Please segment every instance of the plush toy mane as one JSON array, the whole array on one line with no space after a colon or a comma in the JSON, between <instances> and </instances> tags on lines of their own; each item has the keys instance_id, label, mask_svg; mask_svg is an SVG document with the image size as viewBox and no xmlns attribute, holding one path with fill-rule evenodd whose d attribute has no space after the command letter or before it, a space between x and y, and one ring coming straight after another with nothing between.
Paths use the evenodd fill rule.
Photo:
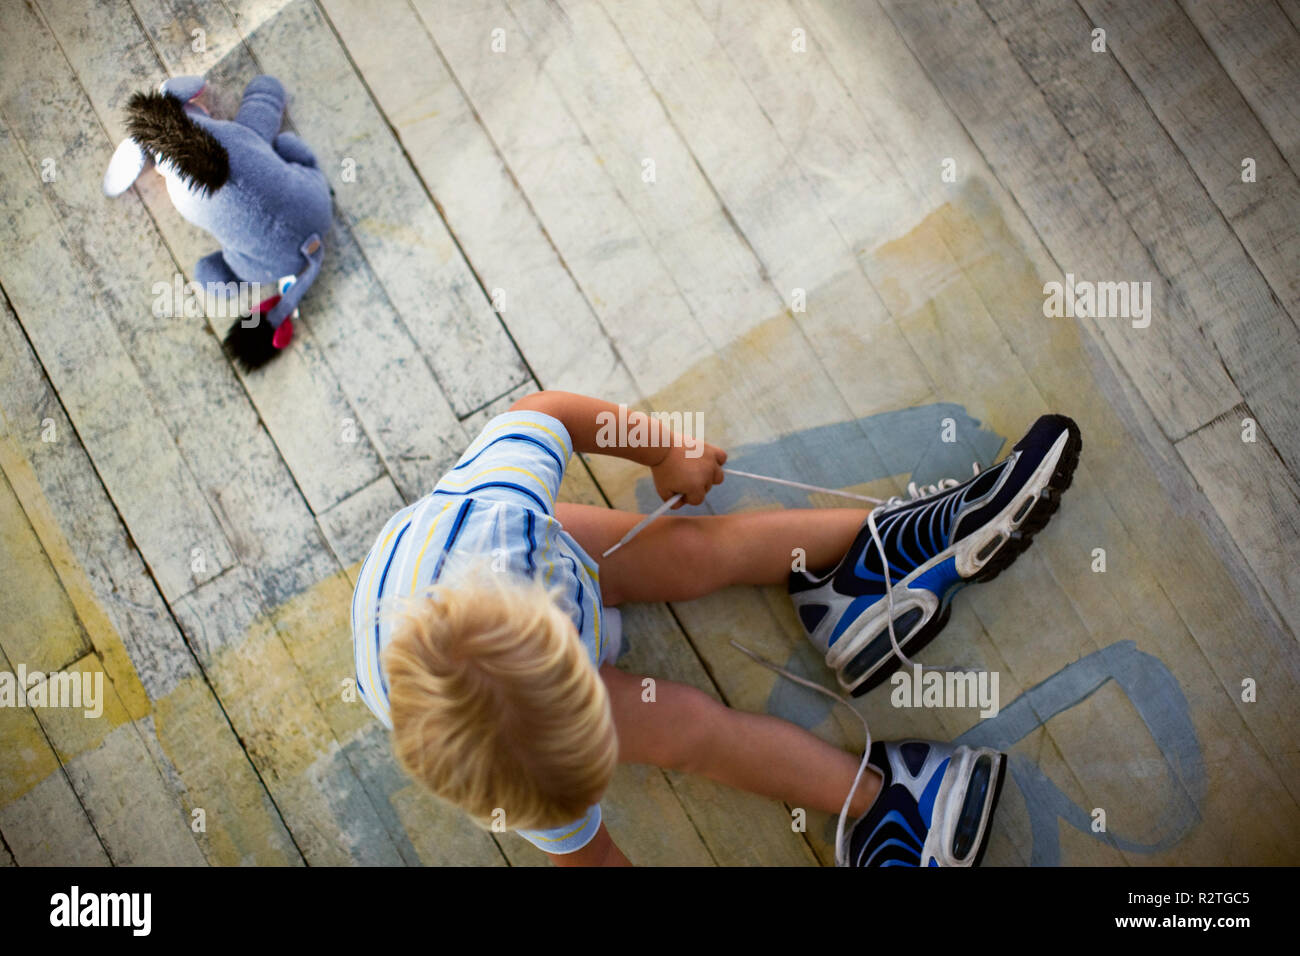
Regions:
<instances>
[{"instance_id":1,"label":"plush toy mane","mask_svg":"<svg viewBox=\"0 0 1300 956\"><path fill-rule=\"evenodd\" d=\"M128 134L150 155L160 154L189 187L208 193L217 190L227 181L229 174L229 158L225 149L212 134L191 120L178 98L161 93L137 93L129 99L126 109Z\"/></svg>"}]
</instances>

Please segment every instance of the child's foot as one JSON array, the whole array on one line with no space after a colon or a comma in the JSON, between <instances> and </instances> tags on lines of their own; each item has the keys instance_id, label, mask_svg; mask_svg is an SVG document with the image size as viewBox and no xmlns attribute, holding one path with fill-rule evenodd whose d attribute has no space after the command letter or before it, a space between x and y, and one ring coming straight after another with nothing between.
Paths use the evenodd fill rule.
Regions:
<instances>
[{"instance_id":1,"label":"child's foot","mask_svg":"<svg viewBox=\"0 0 1300 956\"><path fill-rule=\"evenodd\" d=\"M1005 770L1005 756L993 750L914 740L900 742L877 742L872 745L869 764L882 774L881 790L868 812L853 826L848 836L848 852L843 863L850 866L977 866L984 853Z\"/></svg>"},{"instance_id":2,"label":"child's foot","mask_svg":"<svg viewBox=\"0 0 1300 956\"><path fill-rule=\"evenodd\" d=\"M954 488L935 489L911 502L893 499L874 513L876 528L889 560L889 578L892 585L894 631L900 650L909 655L929 643L948 621L951 599L965 583L991 580L1027 547L1058 506L1059 495L1070 485L1081 447L1079 426L1063 415L1043 415L1003 461ZM888 626L890 615L880 551L866 523L838 567L819 577L801 571L790 574L790 592L801 622L844 688L859 696L882 682L902 663L893 651Z\"/></svg>"}]
</instances>

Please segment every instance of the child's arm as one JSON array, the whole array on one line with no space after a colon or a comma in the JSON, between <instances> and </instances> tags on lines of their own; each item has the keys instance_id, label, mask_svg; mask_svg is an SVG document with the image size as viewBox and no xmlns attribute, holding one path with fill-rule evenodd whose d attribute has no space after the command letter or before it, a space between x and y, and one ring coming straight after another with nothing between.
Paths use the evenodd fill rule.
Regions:
<instances>
[{"instance_id":1,"label":"child's arm","mask_svg":"<svg viewBox=\"0 0 1300 956\"><path fill-rule=\"evenodd\" d=\"M701 504L710 487L723 481L722 467L727 457L725 451L702 441L699 437L674 435L666 428L650 428L651 420L643 413L623 408L628 432L632 432L638 420L646 420L645 435L657 437L657 441L633 445L602 442L602 436L617 435L620 406L599 399L567 392L546 390L525 396L512 405L511 410L529 410L551 415L565 425L576 452L608 454L640 463L651 468L656 489L663 501L680 492L685 500L677 504Z\"/></svg>"}]
</instances>

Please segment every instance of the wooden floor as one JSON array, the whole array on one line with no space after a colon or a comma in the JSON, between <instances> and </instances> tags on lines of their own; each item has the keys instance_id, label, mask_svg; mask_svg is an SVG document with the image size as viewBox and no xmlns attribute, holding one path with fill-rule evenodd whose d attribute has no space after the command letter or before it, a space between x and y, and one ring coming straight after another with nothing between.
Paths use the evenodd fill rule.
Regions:
<instances>
[{"instance_id":1,"label":"wooden floor","mask_svg":"<svg viewBox=\"0 0 1300 956\"><path fill-rule=\"evenodd\" d=\"M877 494L993 462L1041 412L1072 414L1085 436L1081 468L1055 520L1008 573L957 598L952 622L922 659L997 671L1002 711L894 709L884 689L858 703L879 739L915 736L993 743L1013 754L987 862L1012 866L1300 863L1300 485L1300 1L940 0L661 0L643 5L594 0L3 0L0 28L0 670L103 672L107 699L99 719L60 709L0 708L0 862L7 864L541 864L545 858L516 836L483 833L424 794L396 769L382 727L345 690L352 667L347 611L358 563L385 518L426 491L490 416L539 386L704 415L705 435L750 470ZM99 192L129 95L170 75L205 73L228 111L251 76L276 74L293 95L287 121L315 148L336 192L336 224L291 350L261 373L241 375L223 359L217 337L228 321L153 317L154 283L186 275L214 242L179 218L153 173L116 201ZM734 706L784 715L849 748L862 746L857 720L749 662L728 644L733 637L830 685L780 589L738 589L687 604L628 610L626 669L691 682ZM604 805L612 836L636 864L827 864L834 819L814 812L798 833L790 807L656 769L622 768ZM1044 317L1044 282L1080 280L1150 282L1152 319ZM611 459L573 460L565 497L635 509L654 503L642 471ZM713 498L715 510L835 503L730 480Z\"/></svg>"}]
</instances>

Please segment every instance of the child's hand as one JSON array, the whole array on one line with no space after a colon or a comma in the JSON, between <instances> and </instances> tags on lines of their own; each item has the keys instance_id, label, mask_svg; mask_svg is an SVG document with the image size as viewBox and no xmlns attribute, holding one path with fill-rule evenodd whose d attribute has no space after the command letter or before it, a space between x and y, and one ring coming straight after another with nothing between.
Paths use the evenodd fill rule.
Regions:
<instances>
[{"instance_id":1,"label":"child's hand","mask_svg":"<svg viewBox=\"0 0 1300 956\"><path fill-rule=\"evenodd\" d=\"M665 458L651 469L656 491L665 502L675 494L683 494L683 500L674 505L674 510L686 504L697 505L703 502L706 494L713 485L722 483L724 476L722 466L727 459L726 451L697 439L688 444L676 445L669 448Z\"/></svg>"}]
</instances>

